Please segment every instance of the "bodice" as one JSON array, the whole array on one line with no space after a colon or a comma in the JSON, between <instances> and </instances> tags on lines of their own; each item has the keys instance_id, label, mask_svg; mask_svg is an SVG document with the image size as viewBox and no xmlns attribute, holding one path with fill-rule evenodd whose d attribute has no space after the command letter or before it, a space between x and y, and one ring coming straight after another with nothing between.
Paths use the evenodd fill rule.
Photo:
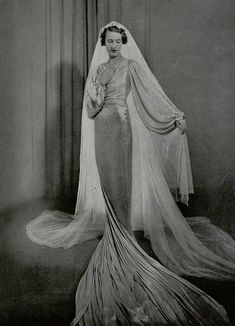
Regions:
<instances>
[{"instance_id":1,"label":"bodice","mask_svg":"<svg viewBox=\"0 0 235 326\"><path fill-rule=\"evenodd\" d=\"M122 104L120 105L126 104L126 100L128 95L130 91L130 81L128 67L128 63L129 63L128 59L122 57L118 60L111 63L105 63L100 65L98 69L97 78L98 83L102 86L104 91L104 95L103 106L114 104Z\"/></svg>"}]
</instances>

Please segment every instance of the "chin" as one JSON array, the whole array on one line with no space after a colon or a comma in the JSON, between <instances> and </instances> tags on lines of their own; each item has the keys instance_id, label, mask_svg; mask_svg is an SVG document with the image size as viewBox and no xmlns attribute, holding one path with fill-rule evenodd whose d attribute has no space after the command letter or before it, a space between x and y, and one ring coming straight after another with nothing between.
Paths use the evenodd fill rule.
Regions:
<instances>
[{"instance_id":1,"label":"chin","mask_svg":"<svg viewBox=\"0 0 235 326\"><path fill-rule=\"evenodd\" d=\"M118 53L110 53L110 57L113 58L118 56L120 54Z\"/></svg>"}]
</instances>

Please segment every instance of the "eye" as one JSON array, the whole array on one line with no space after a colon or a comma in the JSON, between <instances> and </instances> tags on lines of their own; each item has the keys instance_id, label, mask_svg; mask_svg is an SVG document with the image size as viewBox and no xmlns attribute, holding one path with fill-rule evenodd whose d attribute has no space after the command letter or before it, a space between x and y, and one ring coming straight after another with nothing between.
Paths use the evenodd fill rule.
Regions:
<instances>
[{"instance_id":1,"label":"eye","mask_svg":"<svg viewBox=\"0 0 235 326\"><path fill-rule=\"evenodd\" d=\"M120 39L115 42L119 43L121 42L121 41Z\"/></svg>"}]
</instances>

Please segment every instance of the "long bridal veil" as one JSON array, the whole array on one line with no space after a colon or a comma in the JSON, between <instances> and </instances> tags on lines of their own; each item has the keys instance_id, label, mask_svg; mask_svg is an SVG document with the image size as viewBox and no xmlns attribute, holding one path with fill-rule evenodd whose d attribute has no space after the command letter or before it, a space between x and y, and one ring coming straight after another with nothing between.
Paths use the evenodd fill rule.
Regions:
<instances>
[{"instance_id":1,"label":"long bridal veil","mask_svg":"<svg viewBox=\"0 0 235 326\"><path fill-rule=\"evenodd\" d=\"M104 28L115 25L125 30L128 38L128 43L122 47L122 55L127 58L136 62L140 68L139 72L130 71L131 83L131 91L127 102L130 115L133 139L131 221L133 230L143 230L146 237L150 239L153 250L161 262L175 273L180 274L220 279L235 278L235 243L230 236L212 224L205 217L197 217L185 219L175 203L178 199L187 204L189 193L193 193L193 188L189 155L186 134L182 135L178 128L166 133L156 132L149 129L139 113L137 94L138 89L142 87L144 92L143 78L148 79L148 92L155 94L156 101L155 106L157 112L159 103L163 104L177 116L182 114L169 99L150 70L131 34L125 27L118 23L111 22L100 30L87 81L85 88L83 105L79 184L76 207L74 215L56 211L46 211L27 225L26 230L28 237L36 243L53 247L62 247L67 248L84 241L97 237L103 233L106 220L105 204L101 188L95 159L94 138L94 121L88 118L86 108L87 104L86 99L87 90L90 82L94 76L99 65L108 59L105 48L100 45L100 36ZM148 119L152 119L150 114Z\"/></svg>"}]
</instances>

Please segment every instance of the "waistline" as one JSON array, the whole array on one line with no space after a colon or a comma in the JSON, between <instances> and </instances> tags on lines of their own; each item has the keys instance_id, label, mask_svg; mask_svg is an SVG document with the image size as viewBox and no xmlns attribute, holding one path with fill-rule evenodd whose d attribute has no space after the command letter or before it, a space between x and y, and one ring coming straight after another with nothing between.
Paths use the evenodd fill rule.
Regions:
<instances>
[{"instance_id":1,"label":"waistline","mask_svg":"<svg viewBox=\"0 0 235 326\"><path fill-rule=\"evenodd\" d=\"M105 100L103 106L103 107L110 106L125 106L126 108L127 104L127 101L125 100L113 100L109 99L111 100L107 99L109 100Z\"/></svg>"}]
</instances>

